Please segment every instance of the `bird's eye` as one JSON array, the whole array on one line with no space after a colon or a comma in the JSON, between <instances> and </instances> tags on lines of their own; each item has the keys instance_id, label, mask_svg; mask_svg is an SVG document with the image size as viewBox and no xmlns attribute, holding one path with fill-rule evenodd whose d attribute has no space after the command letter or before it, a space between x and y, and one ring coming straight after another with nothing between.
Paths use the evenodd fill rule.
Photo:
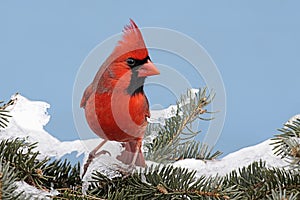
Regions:
<instances>
[{"instance_id":1,"label":"bird's eye","mask_svg":"<svg viewBox=\"0 0 300 200\"><path fill-rule=\"evenodd\" d=\"M132 58L128 58L126 61L128 65L132 67L136 64L136 60Z\"/></svg>"}]
</instances>

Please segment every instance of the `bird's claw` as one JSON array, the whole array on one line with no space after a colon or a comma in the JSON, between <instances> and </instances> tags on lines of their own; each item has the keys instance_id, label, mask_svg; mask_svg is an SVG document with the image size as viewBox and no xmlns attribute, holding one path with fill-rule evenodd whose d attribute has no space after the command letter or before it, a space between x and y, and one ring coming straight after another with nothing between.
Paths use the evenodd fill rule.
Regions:
<instances>
[{"instance_id":1,"label":"bird's claw","mask_svg":"<svg viewBox=\"0 0 300 200\"><path fill-rule=\"evenodd\" d=\"M111 155L111 153L105 150L101 150L100 152L94 153L92 152L90 153L88 158L84 166L84 170L82 176L83 178L89 166L94 159L95 158L103 154L107 154L105 153L109 154L110 157Z\"/></svg>"},{"instance_id":2,"label":"bird's claw","mask_svg":"<svg viewBox=\"0 0 300 200\"><path fill-rule=\"evenodd\" d=\"M110 156L111 156L111 153L110 152L105 150L101 150L100 152L95 153L94 158L99 156L103 154L107 154L106 153Z\"/></svg>"}]
</instances>

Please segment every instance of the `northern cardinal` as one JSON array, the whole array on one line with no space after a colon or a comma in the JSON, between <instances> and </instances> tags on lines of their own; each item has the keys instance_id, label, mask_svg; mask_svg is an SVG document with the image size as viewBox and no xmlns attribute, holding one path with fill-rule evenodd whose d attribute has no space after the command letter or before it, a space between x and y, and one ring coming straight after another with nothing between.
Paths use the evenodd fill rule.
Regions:
<instances>
[{"instance_id":1,"label":"northern cardinal","mask_svg":"<svg viewBox=\"0 0 300 200\"><path fill-rule=\"evenodd\" d=\"M145 166L145 161L141 149L143 139L147 124L147 118L150 117L149 104L143 89L145 78L148 76L156 75L160 73L156 67L151 61L141 33L134 21L130 19L130 24L124 27L122 39L118 43L109 57L105 61L100 68L91 84L86 88L81 101L80 107L84 108L87 122L95 134L104 139L94 150L90 152L89 157L84 166L83 177L91 161L98 155L105 153L105 151L98 151L108 140L113 141L122 142L125 149L117 158L124 163L133 166Z\"/></svg>"}]
</instances>

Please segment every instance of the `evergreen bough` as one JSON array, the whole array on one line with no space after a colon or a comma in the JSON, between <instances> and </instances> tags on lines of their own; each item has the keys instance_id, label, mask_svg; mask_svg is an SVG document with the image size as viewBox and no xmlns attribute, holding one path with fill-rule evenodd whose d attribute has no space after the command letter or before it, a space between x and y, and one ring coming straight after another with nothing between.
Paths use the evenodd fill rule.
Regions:
<instances>
[{"instance_id":1,"label":"evergreen bough","mask_svg":"<svg viewBox=\"0 0 300 200\"><path fill-rule=\"evenodd\" d=\"M17 188L16 181L18 180L17 178L17 174L14 169L10 167L9 163L7 163L3 162L0 158L0 199L12 199L10 200L22 199L23 196L22 195L23 192L16 192Z\"/></svg>"},{"instance_id":2,"label":"evergreen bough","mask_svg":"<svg viewBox=\"0 0 300 200\"><path fill-rule=\"evenodd\" d=\"M11 99L10 101L5 104L4 103L3 105L4 101L0 101L0 130L6 127L9 121L8 118L12 117L7 113L10 112L6 110L7 107L11 105L13 105L15 100Z\"/></svg>"},{"instance_id":3,"label":"evergreen bough","mask_svg":"<svg viewBox=\"0 0 300 200\"><path fill-rule=\"evenodd\" d=\"M206 88L204 88L195 93L190 90L187 91L186 95L182 95L180 99L177 103L177 109L175 112L175 116L165 120L165 125L150 125L146 133L146 137L154 132L157 132L157 136L153 140L145 145L146 149L145 154L146 159L149 160L160 163L171 163L181 159L190 158L210 160L217 158L221 153L219 151L212 153L208 146L199 141L195 141L195 137L201 132L196 129L200 119L206 121L214 118L206 118L201 116L212 113L207 111L206 107L211 103L214 97L214 94L208 93Z\"/></svg>"},{"instance_id":4,"label":"evergreen bough","mask_svg":"<svg viewBox=\"0 0 300 200\"><path fill-rule=\"evenodd\" d=\"M60 193L52 199L72 199L101 200L126 199L130 200L151 199L226 199L267 199L290 200L300 199L299 152L300 120L298 119L280 129L281 134L275 135L273 145L275 154L290 162L289 168L267 168L263 161L254 162L248 166L235 170L224 176L196 176L196 171L168 165L149 166L142 170L122 175L111 178L98 171L94 171L88 188L83 192L79 163L73 166L66 160L55 160L51 162L49 158L37 159L40 154L36 149L36 144L30 144L24 139L4 140L0 142L0 189L2 199L25 199L31 195L26 195L26 191L16 192L17 187L15 183L22 180L39 189L50 191L53 187ZM200 132L193 130L194 120L204 120L203 115L208 112L205 108L213 98L204 88L195 96L188 92L178 103L178 108L174 117L167 119L164 126L149 127L148 130L157 132L157 136L151 141L145 143L147 159L168 164L183 158L214 159L221 153L211 153L204 144L192 140ZM8 121L0 117L0 123L5 127ZM3 118L9 118L8 112L4 112Z\"/></svg>"},{"instance_id":5,"label":"evergreen bough","mask_svg":"<svg viewBox=\"0 0 300 200\"><path fill-rule=\"evenodd\" d=\"M290 167L291 167L296 170L300 173L300 119L295 119L290 122L286 123L283 128L282 128L278 130L282 133L281 134L277 134L273 140L273 144L274 150L276 155L281 156L282 159L284 159L290 163Z\"/></svg>"}]
</instances>

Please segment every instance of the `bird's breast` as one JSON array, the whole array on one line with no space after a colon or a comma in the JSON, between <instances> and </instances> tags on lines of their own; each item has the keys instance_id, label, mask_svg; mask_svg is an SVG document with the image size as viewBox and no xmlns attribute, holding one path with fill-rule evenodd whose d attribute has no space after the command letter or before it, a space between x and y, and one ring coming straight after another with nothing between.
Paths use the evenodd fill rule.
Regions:
<instances>
[{"instance_id":1,"label":"bird's breast","mask_svg":"<svg viewBox=\"0 0 300 200\"><path fill-rule=\"evenodd\" d=\"M147 117L149 117L149 108L147 99L144 93L139 93L131 96L123 92L115 92L113 93L96 93L90 97L85 108L85 112L88 123L91 129L99 136L104 139L113 140L121 142L133 140L143 137L146 129L147 123Z\"/></svg>"}]
</instances>

